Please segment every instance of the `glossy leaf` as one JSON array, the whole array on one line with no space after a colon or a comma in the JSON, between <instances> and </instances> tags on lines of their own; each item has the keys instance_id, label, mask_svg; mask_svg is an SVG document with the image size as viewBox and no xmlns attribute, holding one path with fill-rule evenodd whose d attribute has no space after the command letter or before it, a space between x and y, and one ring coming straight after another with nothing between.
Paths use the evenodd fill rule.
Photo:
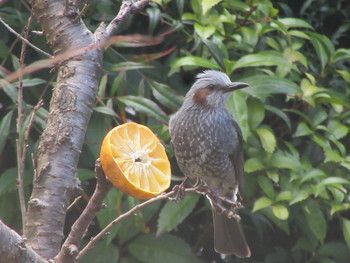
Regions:
<instances>
[{"instance_id":1,"label":"glossy leaf","mask_svg":"<svg viewBox=\"0 0 350 263\"><path fill-rule=\"evenodd\" d=\"M327 228L327 224L324 216L318 204L314 201L309 200L308 204L307 205L304 209L304 213L309 227L314 235L322 242L323 242L326 236Z\"/></svg>"},{"instance_id":2,"label":"glossy leaf","mask_svg":"<svg viewBox=\"0 0 350 263\"><path fill-rule=\"evenodd\" d=\"M128 245L128 249L132 255L142 262L149 263L159 262L176 263L180 262L185 263L198 263L202 261L197 258L192 252L189 246L181 239L177 237L167 234L161 235L160 237L156 237L150 233L146 235L142 235L135 239Z\"/></svg>"},{"instance_id":3,"label":"glossy leaf","mask_svg":"<svg viewBox=\"0 0 350 263\"><path fill-rule=\"evenodd\" d=\"M246 140L250 133L248 117L248 113L246 101L246 95L239 91L235 91L231 96L227 104L227 107L239 125L242 131L244 140Z\"/></svg>"},{"instance_id":4,"label":"glossy leaf","mask_svg":"<svg viewBox=\"0 0 350 263\"><path fill-rule=\"evenodd\" d=\"M201 2L203 15L207 15L206 14L212 7L216 5L223 0L202 0Z\"/></svg>"},{"instance_id":5,"label":"glossy leaf","mask_svg":"<svg viewBox=\"0 0 350 263\"><path fill-rule=\"evenodd\" d=\"M291 65L288 61L283 58L282 54L274 51L264 51L257 54L248 55L244 56L238 60L237 61L234 66L233 70L246 67L252 67L271 66L281 66L290 67Z\"/></svg>"},{"instance_id":6,"label":"glossy leaf","mask_svg":"<svg viewBox=\"0 0 350 263\"><path fill-rule=\"evenodd\" d=\"M149 116L166 123L168 122L168 118L165 113L161 110L157 104L150 100L146 98L134 96L129 96L119 97L118 100L130 107L135 109L138 112L143 113Z\"/></svg>"},{"instance_id":7,"label":"glossy leaf","mask_svg":"<svg viewBox=\"0 0 350 263\"><path fill-rule=\"evenodd\" d=\"M281 220L285 220L288 219L289 215L289 211L288 211L287 207L286 207L282 205L274 205L276 206L272 206L272 210L274 214L277 218Z\"/></svg>"},{"instance_id":8,"label":"glossy leaf","mask_svg":"<svg viewBox=\"0 0 350 263\"><path fill-rule=\"evenodd\" d=\"M95 111L108 115L115 117L117 117L118 116L114 110L108 107L104 106L98 106L94 108Z\"/></svg>"},{"instance_id":9,"label":"glossy leaf","mask_svg":"<svg viewBox=\"0 0 350 263\"><path fill-rule=\"evenodd\" d=\"M282 23L289 28L292 27L298 27L312 29L313 31L313 27L308 23L304 20L296 18L282 18L278 20L278 21Z\"/></svg>"},{"instance_id":10,"label":"glossy leaf","mask_svg":"<svg viewBox=\"0 0 350 263\"><path fill-rule=\"evenodd\" d=\"M150 68L154 68L152 67L154 66L141 63L128 61L126 62L121 62L112 66L111 65L111 70L114 71L122 71L120 72L131 70L145 69Z\"/></svg>"},{"instance_id":11,"label":"glossy leaf","mask_svg":"<svg viewBox=\"0 0 350 263\"><path fill-rule=\"evenodd\" d=\"M253 213L259 210L269 206L273 203L272 200L266 197L260 197L259 199L254 202L254 206L252 211Z\"/></svg>"},{"instance_id":12,"label":"glossy leaf","mask_svg":"<svg viewBox=\"0 0 350 263\"><path fill-rule=\"evenodd\" d=\"M274 152L277 143L274 135L269 129L265 128L257 128L256 131L260 139L262 146L266 152L270 153Z\"/></svg>"},{"instance_id":13,"label":"glossy leaf","mask_svg":"<svg viewBox=\"0 0 350 263\"><path fill-rule=\"evenodd\" d=\"M0 140L0 153L2 153L3 149L8 138L10 132L11 124L13 113L13 111L10 111L1 119L0 124L0 135L1 133Z\"/></svg>"},{"instance_id":14,"label":"glossy leaf","mask_svg":"<svg viewBox=\"0 0 350 263\"><path fill-rule=\"evenodd\" d=\"M217 63L205 58L193 56L188 56L180 58L176 60L175 60L172 66L172 69L169 74L172 74L178 68L184 66L191 66L207 68L212 69L219 69L220 67Z\"/></svg>"},{"instance_id":15,"label":"glossy leaf","mask_svg":"<svg viewBox=\"0 0 350 263\"><path fill-rule=\"evenodd\" d=\"M264 169L265 169L265 167L262 163L258 158L249 158L245 163L245 169L244 167L245 172L249 173L257 171Z\"/></svg>"},{"instance_id":16,"label":"glossy leaf","mask_svg":"<svg viewBox=\"0 0 350 263\"><path fill-rule=\"evenodd\" d=\"M158 101L160 102L165 106L171 109L176 110L181 106L182 102L178 95L176 95L173 89L172 89L167 85L154 81L149 80L148 82L152 88L153 94Z\"/></svg>"},{"instance_id":17,"label":"glossy leaf","mask_svg":"<svg viewBox=\"0 0 350 263\"><path fill-rule=\"evenodd\" d=\"M191 194L187 194L183 200L175 202L173 201L168 201L162 209L159 216L158 223L158 228L157 233L160 234L165 231L169 232L180 224L192 211L197 203L199 199L200 195L193 193Z\"/></svg>"},{"instance_id":18,"label":"glossy leaf","mask_svg":"<svg viewBox=\"0 0 350 263\"><path fill-rule=\"evenodd\" d=\"M293 82L286 79L273 76L261 75L254 76L240 79L240 81L247 83L251 86L242 90L244 92L248 93L253 96L263 101L269 96L276 93L293 94L300 92L300 87Z\"/></svg>"},{"instance_id":19,"label":"glossy leaf","mask_svg":"<svg viewBox=\"0 0 350 263\"><path fill-rule=\"evenodd\" d=\"M343 228L343 234L347 245L350 250L350 220L346 219L347 218L342 218Z\"/></svg>"}]
</instances>

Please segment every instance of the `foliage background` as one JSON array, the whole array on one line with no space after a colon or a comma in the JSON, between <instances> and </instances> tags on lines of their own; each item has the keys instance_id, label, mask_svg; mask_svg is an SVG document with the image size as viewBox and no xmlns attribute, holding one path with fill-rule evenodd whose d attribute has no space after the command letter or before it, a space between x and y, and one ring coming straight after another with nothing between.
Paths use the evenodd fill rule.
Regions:
<instances>
[{"instance_id":1,"label":"foliage background","mask_svg":"<svg viewBox=\"0 0 350 263\"><path fill-rule=\"evenodd\" d=\"M253 256L249 259L222 258L213 251L211 214L207 201L197 195L188 195L183 201L160 203L149 206L131 219L116 226L106 238L89 255L85 262L326 262L347 262L350 257L349 179L350 161L349 150L350 94L350 3L345 0L296 1L180 0L158 0L149 5L142 13L129 19L119 33L123 35L136 33L163 37L162 41L153 45L124 43L117 43L106 50L97 103L90 123L80 161L78 174L83 188L82 196L90 196L94 187L93 161L99 156L99 147L106 132L112 127L126 121L134 121L148 125L163 141L171 159L175 185L182 175L176 164L170 144L167 123L169 117L181 104L181 100L193 82L195 74L206 68L222 70L236 80L247 82L251 87L234 93L227 105L243 129L245 145L245 193L244 208L240 212L245 231ZM14 229L22 229L16 186L16 103L17 97L16 82L1 89L0 156L0 218ZM24 103L26 125L35 104L43 97L44 103L35 116L28 145L25 173L25 190L27 201L30 195L33 167L39 137L44 128L52 89L56 76L47 69L25 76ZM106 198L107 208L101 211L86 237L86 241L119 214L140 202L113 189ZM0 29L0 78L18 70L21 42L1 24ZM30 15L30 6L24 1L3 1L0 7L0 16L15 30L22 33ZM110 20L117 12L120 2L106 0L91 2L84 19L89 28L96 28L102 19ZM67 232L85 205L83 201L68 212L66 223ZM31 42L50 53L49 47L42 36L31 34ZM44 57L28 47L25 62L28 65ZM35 24L31 30L41 30Z\"/></svg>"}]
</instances>

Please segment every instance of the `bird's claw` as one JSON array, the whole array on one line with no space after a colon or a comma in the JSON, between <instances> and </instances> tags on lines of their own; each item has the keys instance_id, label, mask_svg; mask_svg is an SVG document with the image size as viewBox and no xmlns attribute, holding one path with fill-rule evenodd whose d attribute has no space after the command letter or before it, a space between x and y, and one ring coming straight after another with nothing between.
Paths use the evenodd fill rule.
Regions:
<instances>
[{"instance_id":1,"label":"bird's claw","mask_svg":"<svg viewBox=\"0 0 350 263\"><path fill-rule=\"evenodd\" d=\"M185 196L186 193L184 183L180 183L182 184L175 185L172 190L174 191L174 197L169 198L170 200L179 201L177 200L182 200Z\"/></svg>"}]
</instances>

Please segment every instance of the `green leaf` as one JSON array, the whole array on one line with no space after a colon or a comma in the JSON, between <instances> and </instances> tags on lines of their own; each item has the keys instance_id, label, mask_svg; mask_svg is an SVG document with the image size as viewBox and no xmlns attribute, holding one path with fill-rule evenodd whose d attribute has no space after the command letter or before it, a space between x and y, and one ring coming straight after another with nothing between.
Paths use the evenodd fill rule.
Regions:
<instances>
[{"instance_id":1,"label":"green leaf","mask_svg":"<svg viewBox=\"0 0 350 263\"><path fill-rule=\"evenodd\" d=\"M294 197L293 193L291 191L287 190L285 191L283 191L277 194L279 195L276 196L276 200L277 202L280 201L291 201Z\"/></svg>"},{"instance_id":2,"label":"green leaf","mask_svg":"<svg viewBox=\"0 0 350 263\"><path fill-rule=\"evenodd\" d=\"M346 242L349 249L350 249L350 220L347 219L343 217L342 219L343 227L343 232L344 238Z\"/></svg>"},{"instance_id":3,"label":"green leaf","mask_svg":"<svg viewBox=\"0 0 350 263\"><path fill-rule=\"evenodd\" d=\"M285 220L288 219L289 215L289 211L288 210L285 206L281 205L276 205L272 207L273 214L279 219L281 220Z\"/></svg>"},{"instance_id":4,"label":"green leaf","mask_svg":"<svg viewBox=\"0 0 350 263\"><path fill-rule=\"evenodd\" d=\"M181 106L182 102L178 95L176 95L173 89L172 89L167 85L150 80L148 80L148 82L152 89L154 97L161 103L165 106L171 109L176 110Z\"/></svg>"},{"instance_id":5,"label":"green leaf","mask_svg":"<svg viewBox=\"0 0 350 263\"><path fill-rule=\"evenodd\" d=\"M248 117L248 111L246 101L247 95L240 91L235 91L231 96L228 101L227 106L228 109L234 117L235 119L238 123L242 131L243 135L243 139L245 140L249 137L250 133Z\"/></svg>"},{"instance_id":6,"label":"green leaf","mask_svg":"<svg viewBox=\"0 0 350 263\"><path fill-rule=\"evenodd\" d=\"M240 58L235 64L233 68L233 70L235 70L239 68L250 67L272 66L276 66L291 67L292 64L290 63L285 59L284 59L282 54L278 52L274 51L262 51L261 53L255 54L246 55Z\"/></svg>"},{"instance_id":7,"label":"green leaf","mask_svg":"<svg viewBox=\"0 0 350 263\"><path fill-rule=\"evenodd\" d=\"M17 168L9 168L2 173L0 177L0 196L11 191L13 191L17 189L17 183L18 173ZM24 177L23 175L24 181L24 186L26 186L32 183L32 172L26 169L25 171L24 169Z\"/></svg>"},{"instance_id":8,"label":"green leaf","mask_svg":"<svg viewBox=\"0 0 350 263\"><path fill-rule=\"evenodd\" d=\"M126 105L134 109L138 112L143 113L147 115L163 122L168 123L168 118L167 116L156 103L146 98L134 96L123 96L125 97L120 97L117 99Z\"/></svg>"},{"instance_id":9,"label":"green leaf","mask_svg":"<svg viewBox=\"0 0 350 263\"><path fill-rule=\"evenodd\" d=\"M298 30L290 30L289 33L292 37L293 36L305 39L310 40L310 38L307 34L302 31Z\"/></svg>"},{"instance_id":10,"label":"green leaf","mask_svg":"<svg viewBox=\"0 0 350 263\"><path fill-rule=\"evenodd\" d=\"M206 14L211 8L223 0L202 0L201 3L202 7L202 11L203 15L207 15Z\"/></svg>"},{"instance_id":11,"label":"green leaf","mask_svg":"<svg viewBox=\"0 0 350 263\"><path fill-rule=\"evenodd\" d=\"M270 163L271 166L277 168L285 168L293 170L298 170L300 167L300 163L298 159L289 154L285 153L281 151L276 151L271 158Z\"/></svg>"},{"instance_id":12,"label":"green leaf","mask_svg":"<svg viewBox=\"0 0 350 263\"><path fill-rule=\"evenodd\" d=\"M276 144L276 139L273 133L267 128L257 128L256 131L258 135L261 142L262 146L266 152L270 153L274 152L277 142Z\"/></svg>"},{"instance_id":13,"label":"green leaf","mask_svg":"<svg viewBox=\"0 0 350 263\"><path fill-rule=\"evenodd\" d=\"M302 178L301 183L302 183L312 180L312 179L325 177L328 175L325 172L320 169L317 169L316 168L309 170Z\"/></svg>"},{"instance_id":14,"label":"green leaf","mask_svg":"<svg viewBox=\"0 0 350 263\"><path fill-rule=\"evenodd\" d=\"M333 55L335 51L334 46L330 39L326 37L327 36L311 32L308 32L309 36L311 37L311 41L321 62L322 68L326 66L329 61L331 56Z\"/></svg>"},{"instance_id":15,"label":"green leaf","mask_svg":"<svg viewBox=\"0 0 350 263\"><path fill-rule=\"evenodd\" d=\"M2 152L9 135L10 131L11 123L13 114L13 110L11 110L3 117L0 123L0 135L1 133L0 140L0 155Z\"/></svg>"},{"instance_id":16,"label":"green leaf","mask_svg":"<svg viewBox=\"0 0 350 263\"><path fill-rule=\"evenodd\" d=\"M267 196L272 199L275 197L275 191L271 180L268 178L264 176L258 176L258 183L260 187Z\"/></svg>"},{"instance_id":17,"label":"green leaf","mask_svg":"<svg viewBox=\"0 0 350 263\"><path fill-rule=\"evenodd\" d=\"M123 90L123 87L126 87L126 72L120 72L117 76L113 81L111 92L111 95L114 96L121 95Z\"/></svg>"},{"instance_id":18,"label":"green leaf","mask_svg":"<svg viewBox=\"0 0 350 263\"><path fill-rule=\"evenodd\" d=\"M321 259L321 262L324 263L346 262L349 260L350 256L349 250L342 240L337 241L339 242L333 241L329 241L324 244L318 249L317 253Z\"/></svg>"},{"instance_id":19,"label":"green leaf","mask_svg":"<svg viewBox=\"0 0 350 263\"><path fill-rule=\"evenodd\" d=\"M247 103L248 109L249 122L251 129L255 129L256 128L260 125L263 120L265 116L265 109L263 103L259 100L255 98L250 98Z\"/></svg>"},{"instance_id":20,"label":"green leaf","mask_svg":"<svg viewBox=\"0 0 350 263\"><path fill-rule=\"evenodd\" d=\"M348 71L342 70L336 70L342 77L347 83L350 83L350 73Z\"/></svg>"},{"instance_id":21,"label":"green leaf","mask_svg":"<svg viewBox=\"0 0 350 263\"><path fill-rule=\"evenodd\" d=\"M100 82L98 90L98 95L100 98L104 98L106 94L105 95L106 89L106 87L108 79L108 74L104 74L101 79Z\"/></svg>"},{"instance_id":22,"label":"green leaf","mask_svg":"<svg viewBox=\"0 0 350 263\"><path fill-rule=\"evenodd\" d=\"M338 119L331 119L328 124L328 126L327 126L330 131L332 131L332 135L337 139L339 139L343 138L348 134L349 130L349 128L345 125L341 123Z\"/></svg>"},{"instance_id":23,"label":"green leaf","mask_svg":"<svg viewBox=\"0 0 350 263\"><path fill-rule=\"evenodd\" d=\"M104 106L97 106L93 109L97 112L104 113L102 114L109 115L114 117L118 117L118 116L114 110L108 107Z\"/></svg>"},{"instance_id":24,"label":"green leaf","mask_svg":"<svg viewBox=\"0 0 350 263\"><path fill-rule=\"evenodd\" d=\"M198 263L202 262L192 252L190 247L181 239L177 237L167 234L162 235L158 238L151 234L142 235L135 239L128 245L128 249L132 255L142 262L149 263L161 262L174 263Z\"/></svg>"},{"instance_id":25,"label":"green leaf","mask_svg":"<svg viewBox=\"0 0 350 263\"><path fill-rule=\"evenodd\" d=\"M115 245L110 243L106 246L105 242L98 242L81 260L81 262L97 263L106 262L119 262L119 248Z\"/></svg>"},{"instance_id":26,"label":"green leaf","mask_svg":"<svg viewBox=\"0 0 350 263\"><path fill-rule=\"evenodd\" d=\"M211 35L215 33L216 28L215 27L210 25L211 26L203 26L197 23L195 23L194 28L197 34L199 35L201 39L208 39Z\"/></svg>"},{"instance_id":27,"label":"green leaf","mask_svg":"<svg viewBox=\"0 0 350 263\"><path fill-rule=\"evenodd\" d=\"M176 227L191 213L198 201L200 196L194 193L188 193L183 200L176 202L172 201L168 201L162 209L159 216L158 222L158 226L157 235L165 231L169 232Z\"/></svg>"},{"instance_id":28,"label":"green leaf","mask_svg":"<svg viewBox=\"0 0 350 263\"><path fill-rule=\"evenodd\" d=\"M102 228L106 227L109 223L117 217L118 217L119 213L117 209L118 203L121 199L123 194L122 193L122 192L114 188L112 188L108 193L105 199L104 200L104 204L107 206L99 212L97 216L97 219L99 223L99 226ZM109 231L110 233L106 237L106 244L110 244L118 232L121 226L121 224L117 224Z\"/></svg>"},{"instance_id":29,"label":"green leaf","mask_svg":"<svg viewBox=\"0 0 350 263\"><path fill-rule=\"evenodd\" d=\"M307 204L304 208L304 214L305 214L308 225L312 232L317 238L319 241L323 242L326 236L327 228L327 224L323 214L317 202L310 200L308 200Z\"/></svg>"},{"instance_id":30,"label":"green leaf","mask_svg":"<svg viewBox=\"0 0 350 263\"><path fill-rule=\"evenodd\" d=\"M16 104L17 103L18 95L17 89L15 85L13 83L9 83L2 79L0 79L0 86L4 87L3 88L3 90L6 94L11 100L12 102Z\"/></svg>"},{"instance_id":31,"label":"green leaf","mask_svg":"<svg viewBox=\"0 0 350 263\"><path fill-rule=\"evenodd\" d=\"M294 27L308 28L314 30L314 29L310 24L305 21L301 19L295 18L281 18L277 20L289 28Z\"/></svg>"},{"instance_id":32,"label":"green leaf","mask_svg":"<svg viewBox=\"0 0 350 263\"><path fill-rule=\"evenodd\" d=\"M202 67L212 69L220 69L220 67L217 63L205 58L194 56L187 56L178 59L174 61L171 71L169 72L169 76L170 75L175 72L176 69L183 66L191 66Z\"/></svg>"},{"instance_id":33,"label":"green leaf","mask_svg":"<svg viewBox=\"0 0 350 263\"><path fill-rule=\"evenodd\" d=\"M328 177L317 184L317 187L321 187L335 185L333 186L340 184L350 184L350 181L340 177Z\"/></svg>"},{"instance_id":34,"label":"green leaf","mask_svg":"<svg viewBox=\"0 0 350 263\"><path fill-rule=\"evenodd\" d=\"M80 181L88 180L89 179L93 179L95 176L95 172L89 169L87 169L79 168L77 172L78 172L78 176Z\"/></svg>"},{"instance_id":35,"label":"green leaf","mask_svg":"<svg viewBox=\"0 0 350 263\"><path fill-rule=\"evenodd\" d=\"M300 89L298 85L291 81L286 79L273 76L261 75L255 75L255 76L243 78L239 80L246 83L250 85L248 88L242 89L242 92L245 92L263 101L270 95L278 93L293 94L299 93Z\"/></svg>"},{"instance_id":36,"label":"green leaf","mask_svg":"<svg viewBox=\"0 0 350 263\"><path fill-rule=\"evenodd\" d=\"M291 129L291 122L289 117L281 110L273 106L269 105L265 105L265 108L269 111L277 115L278 116L285 122L289 129Z\"/></svg>"},{"instance_id":37,"label":"green leaf","mask_svg":"<svg viewBox=\"0 0 350 263\"><path fill-rule=\"evenodd\" d=\"M281 229L288 235L290 235L289 225L287 220L281 220L277 218L274 214L272 210L272 207L268 207L264 209L263 208L262 213L267 217L275 224Z\"/></svg>"},{"instance_id":38,"label":"green leaf","mask_svg":"<svg viewBox=\"0 0 350 263\"><path fill-rule=\"evenodd\" d=\"M294 199L289 202L290 205L292 205L303 201L307 199L309 196L310 195L308 191L304 190L299 190L297 194Z\"/></svg>"},{"instance_id":39,"label":"green leaf","mask_svg":"<svg viewBox=\"0 0 350 263\"><path fill-rule=\"evenodd\" d=\"M122 71L133 70L153 68L153 66L151 65L135 62L128 61L124 62L121 62L110 67L111 71Z\"/></svg>"},{"instance_id":40,"label":"green leaf","mask_svg":"<svg viewBox=\"0 0 350 263\"><path fill-rule=\"evenodd\" d=\"M265 167L262 163L258 158L249 158L245 163L244 169L246 173L251 173L256 171L265 169Z\"/></svg>"},{"instance_id":41,"label":"green leaf","mask_svg":"<svg viewBox=\"0 0 350 263\"><path fill-rule=\"evenodd\" d=\"M10 52L9 53L9 49L8 46L3 42L5 41L0 41L0 58L4 58L7 57Z\"/></svg>"},{"instance_id":42,"label":"green leaf","mask_svg":"<svg viewBox=\"0 0 350 263\"><path fill-rule=\"evenodd\" d=\"M229 0L231 1L227 1L226 4L232 8L232 9L237 11L248 12L250 10L250 6L247 4L239 0Z\"/></svg>"},{"instance_id":43,"label":"green leaf","mask_svg":"<svg viewBox=\"0 0 350 263\"><path fill-rule=\"evenodd\" d=\"M252 211L253 213L257 211L266 207L270 206L273 202L272 200L266 197L262 197L260 198L254 202L254 206Z\"/></svg>"},{"instance_id":44,"label":"green leaf","mask_svg":"<svg viewBox=\"0 0 350 263\"><path fill-rule=\"evenodd\" d=\"M308 126L305 122L302 122L298 124L297 129L293 135L293 137L300 137L309 135L313 133L313 132Z\"/></svg>"},{"instance_id":45,"label":"green leaf","mask_svg":"<svg viewBox=\"0 0 350 263\"><path fill-rule=\"evenodd\" d=\"M209 40L203 39L202 41L208 48L210 52L215 59L218 64L219 64L221 68L225 68L225 59L227 62L227 58L228 56L226 48L223 43L222 43L218 41L215 42L215 39L211 40ZM228 75L230 75L231 71Z\"/></svg>"}]
</instances>

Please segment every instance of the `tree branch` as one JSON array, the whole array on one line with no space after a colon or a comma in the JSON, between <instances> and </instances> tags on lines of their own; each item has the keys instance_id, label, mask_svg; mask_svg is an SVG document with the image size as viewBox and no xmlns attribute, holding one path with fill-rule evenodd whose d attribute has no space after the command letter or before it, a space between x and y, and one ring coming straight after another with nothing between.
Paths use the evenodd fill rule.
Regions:
<instances>
[{"instance_id":1,"label":"tree branch","mask_svg":"<svg viewBox=\"0 0 350 263\"><path fill-rule=\"evenodd\" d=\"M97 182L95 190L91 198L83 212L77 220L73 225L69 234L65 242L64 243L60 252L56 258L58 262L67 263L75 262L75 259L78 254L79 248L84 235L89 226L94 218L96 214L102 207L102 203L104 198L107 194L110 189L111 189L112 185L106 178L104 173L101 167L100 161L101 160L97 159L95 165L95 170Z\"/></svg>"},{"instance_id":2,"label":"tree branch","mask_svg":"<svg viewBox=\"0 0 350 263\"><path fill-rule=\"evenodd\" d=\"M33 249L25 245L25 240L20 236L13 230L7 226L0 220L0 258L2 263L13 263L17 262L26 263L33 263L31 262L40 263L48 263L48 261L43 258L36 253Z\"/></svg>"},{"instance_id":3,"label":"tree branch","mask_svg":"<svg viewBox=\"0 0 350 263\"><path fill-rule=\"evenodd\" d=\"M24 193L24 188L23 181L25 164L26 144L22 131L23 119L24 115L23 100L23 74L20 74L19 82L18 87L17 106L18 112L16 138L17 163L18 176L17 177L17 184L20 203L21 214L22 220L22 230L24 229L26 216L26 205ZM19 62L20 66L19 69L20 73L24 67L24 63L26 51L27 43L24 41L22 41L21 52ZM31 15L28 20L27 26L25 27L24 34L24 39L28 39L29 35L29 30L32 19Z\"/></svg>"},{"instance_id":4,"label":"tree branch","mask_svg":"<svg viewBox=\"0 0 350 263\"><path fill-rule=\"evenodd\" d=\"M151 0L141 0L136 2L131 0L124 0L121 5L120 10L118 14L110 23L107 27L106 29L107 37L111 37L117 30L121 22L123 21L131 14L138 12L144 8L150 1Z\"/></svg>"},{"instance_id":5,"label":"tree branch","mask_svg":"<svg viewBox=\"0 0 350 263\"><path fill-rule=\"evenodd\" d=\"M82 259L82 258L88 251L94 247L97 242L98 241L105 236L108 231L115 225L128 217L129 217L135 214L135 212L143 208L148 205L152 204L152 203L167 199L169 199L176 194L176 193L175 189L167 193L164 193L158 196L143 202L143 203L137 205L128 211L121 215L111 222L102 230L96 236L92 238L88 244L82 249L76 259L77 262ZM183 190L186 192L197 192L198 188L199 187L193 187L195 188L189 188ZM199 192L202 194L204 193Z\"/></svg>"}]
</instances>

